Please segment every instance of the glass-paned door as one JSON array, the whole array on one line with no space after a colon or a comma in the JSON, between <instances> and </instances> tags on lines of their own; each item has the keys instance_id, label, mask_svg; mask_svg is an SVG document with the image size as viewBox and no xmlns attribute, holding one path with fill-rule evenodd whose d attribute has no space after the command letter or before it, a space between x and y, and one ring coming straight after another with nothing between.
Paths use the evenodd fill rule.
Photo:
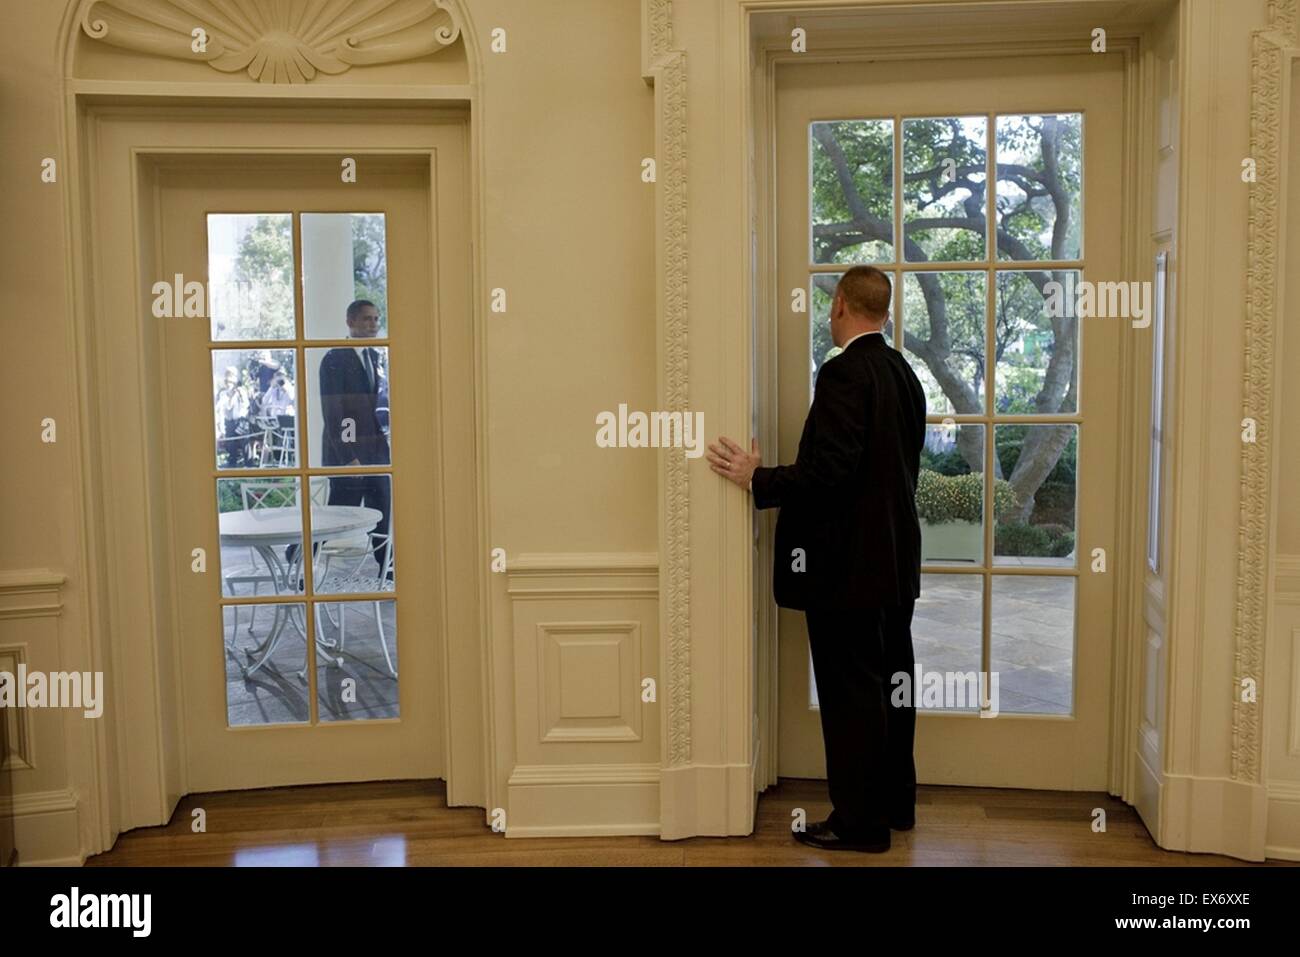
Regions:
<instances>
[{"instance_id":1,"label":"glass-paned door","mask_svg":"<svg viewBox=\"0 0 1300 957\"><path fill-rule=\"evenodd\" d=\"M426 370L434 365L430 171L427 161L399 163L369 172L364 183L342 185L334 162L304 160L291 177L283 169L179 168L161 173L160 229L165 276L193 276L202 283L209 305L204 315L164 321L162 342L174 543L187 555L205 553L207 569L177 576L191 790L438 774L441 758L435 591L436 544L432 476L435 405Z\"/></svg>"},{"instance_id":2,"label":"glass-paned door","mask_svg":"<svg viewBox=\"0 0 1300 957\"><path fill-rule=\"evenodd\" d=\"M809 313L785 317L779 333L782 461L791 458L819 369L834 353L828 319L835 283L852 264L872 264L888 273L895 296L886 339L907 358L926 392L928 422L916 498L923 545L922 590L912 623L918 673L910 677L921 712L917 741L918 770L925 781L1050 787L1100 786L1103 782L1112 599L1108 576L1092 572L1092 548L1110 548L1113 532L1117 343L1129 325L1121 319L1080 319L1076 292L1090 280L1119 280L1119 75L1109 64L1064 57L1021 60L1013 83L1000 61L808 64L778 72L778 251L780 287L808 290ZM823 776L815 687L802 614L782 611L780 768L791 776Z\"/></svg>"}]
</instances>

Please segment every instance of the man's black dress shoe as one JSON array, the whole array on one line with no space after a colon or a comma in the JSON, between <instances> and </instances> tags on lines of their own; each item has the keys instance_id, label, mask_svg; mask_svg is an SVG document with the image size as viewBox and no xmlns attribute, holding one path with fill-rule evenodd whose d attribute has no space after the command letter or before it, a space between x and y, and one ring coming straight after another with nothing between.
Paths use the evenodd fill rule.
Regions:
<instances>
[{"instance_id":1,"label":"man's black dress shoe","mask_svg":"<svg viewBox=\"0 0 1300 957\"><path fill-rule=\"evenodd\" d=\"M891 840L888 831L876 836L846 838L838 835L826 821L810 824L804 832L794 832L795 839L801 843L821 849L832 850L851 850L872 853L880 853L890 850Z\"/></svg>"}]
</instances>

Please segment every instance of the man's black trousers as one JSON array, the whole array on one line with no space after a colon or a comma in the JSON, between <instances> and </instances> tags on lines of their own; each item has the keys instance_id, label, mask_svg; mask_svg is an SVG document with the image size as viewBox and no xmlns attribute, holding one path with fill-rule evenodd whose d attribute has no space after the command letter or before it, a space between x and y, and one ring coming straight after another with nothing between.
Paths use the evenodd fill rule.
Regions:
<instances>
[{"instance_id":1,"label":"man's black trousers","mask_svg":"<svg viewBox=\"0 0 1300 957\"><path fill-rule=\"evenodd\" d=\"M907 697L906 707L891 705L891 676L902 671L913 682L914 658L911 629L914 601L902 606L852 610L807 609L806 614L824 741L830 797L834 810L830 820L833 830L843 838L870 837L888 831L890 818L910 820L914 813L916 779L913 751L916 716L914 693Z\"/></svg>"},{"instance_id":2,"label":"man's black trousers","mask_svg":"<svg viewBox=\"0 0 1300 957\"><path fill-rule=\"evenodd\" d=\"M329 479L328 505L363 506L381 511L381 519L371 531L374 558L382 573L384 567L385 539L380 537L389 535L391 516L391 478L386 475L336 475ZM391 553L390 560L395 568L395 553Z\"/></svg>"}]
</instances>

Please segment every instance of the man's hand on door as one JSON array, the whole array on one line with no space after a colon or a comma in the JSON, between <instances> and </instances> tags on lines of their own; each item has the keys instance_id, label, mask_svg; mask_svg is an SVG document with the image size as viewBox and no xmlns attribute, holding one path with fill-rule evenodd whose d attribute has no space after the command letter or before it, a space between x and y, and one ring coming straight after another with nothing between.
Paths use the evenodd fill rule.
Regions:
<instances>
[{"instance_id":1,"label":"man's hand on door","mask_svg":"<svg viewBox=\"0 0 1300 957\"><path fill-rule=\"evenodd\" d=\"M709 444L707 456L711 470L733 482L743 489L748 489L754 472L761 464L761 454L757 440L753 438L749 454L729 437L721 436L715 442Z\"/></svg>"}]
</instances>

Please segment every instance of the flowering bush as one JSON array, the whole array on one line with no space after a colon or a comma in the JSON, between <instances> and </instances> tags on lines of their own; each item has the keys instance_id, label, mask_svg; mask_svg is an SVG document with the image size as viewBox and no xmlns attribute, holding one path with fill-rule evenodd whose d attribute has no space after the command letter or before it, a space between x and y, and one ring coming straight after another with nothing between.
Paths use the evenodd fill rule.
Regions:
<instances>
[{"instance_id":1,"label":"flowering bush","mask_svg":"<svg viewBox=\"0 0 1300 957\"><path fill-rule=\"evenodd\" d=\"M923 468L919 474L916 498L918 518L932 525L957 521L980 522L983 510L983 476L979 474L945 475ZM1009 482L996 478L994 485L994 515L999 514L1017 504L1015 492Z\"/></svg>"}]
</instances>

